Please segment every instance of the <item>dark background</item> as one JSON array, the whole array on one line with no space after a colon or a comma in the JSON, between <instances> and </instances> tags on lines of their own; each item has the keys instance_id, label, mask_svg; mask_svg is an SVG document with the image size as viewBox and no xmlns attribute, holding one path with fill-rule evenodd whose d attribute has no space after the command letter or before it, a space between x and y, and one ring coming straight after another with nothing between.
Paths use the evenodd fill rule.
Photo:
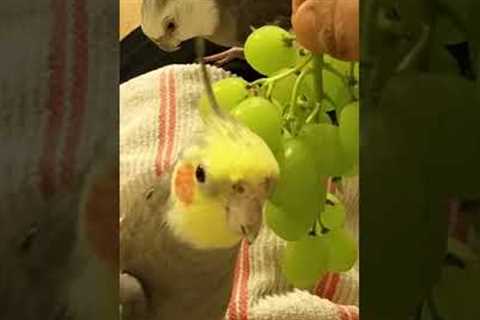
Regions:
<instances>
[{"instance_id":1,"label":"dark background","mask_svg":"<svg viewBox=\"0 0 480 320\"><path fill-rule=\"evenodd\" d=\"M186 41L177 52L170 53L166 53L162 51L150 40L142 33L140 26L125 37L120 44L120 75L121 83L141 74L170 64L182 64L193 63L197 60L194 50L194 40ZM223 68L250 81L254 80L262 76L255 71L243 60L235 60L223 66ZM206 48L206 56L221 52L227 49L207 41Z\"/></svg>"}]
</instances>

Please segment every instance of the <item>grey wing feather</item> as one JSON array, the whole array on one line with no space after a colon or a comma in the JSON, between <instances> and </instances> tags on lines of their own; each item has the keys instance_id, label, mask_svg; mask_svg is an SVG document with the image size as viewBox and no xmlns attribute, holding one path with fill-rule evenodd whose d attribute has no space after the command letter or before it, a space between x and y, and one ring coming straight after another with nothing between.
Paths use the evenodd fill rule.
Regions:
<instances>
[{"instance_id":1,"label":"grey wing feather","mask_svg":"<svg viewBox=\"0 0 480 320\"><path fill-rule=\"evenodd\" d=\"M120 225L120 277L119 282L121 310L123 320L142 320L146 315L149 299L149 290L151 290L151 280L145 270L148 265L147 256L151 254L152 246L152 238L157 232L161 235L164 222L164 216L168 208L170 193L170 180L171 174L169 169L169 173L164 175L158 179L153 186L140 191L135 203L126 215Z\"/></svg>"},{"instance_id":2,"label":"grey wing feather","mask_svg":"<svg viewBox=\"0 0 480 320\"><path fill-rule=\"evenodd\" d=\"M171 173L163 175L155 184L146 190L144 195L144 199L149 207L149 208L154 210L163 209L168 205L168 201L170 196L170 189Z\"/></svg>"}]
</instances>

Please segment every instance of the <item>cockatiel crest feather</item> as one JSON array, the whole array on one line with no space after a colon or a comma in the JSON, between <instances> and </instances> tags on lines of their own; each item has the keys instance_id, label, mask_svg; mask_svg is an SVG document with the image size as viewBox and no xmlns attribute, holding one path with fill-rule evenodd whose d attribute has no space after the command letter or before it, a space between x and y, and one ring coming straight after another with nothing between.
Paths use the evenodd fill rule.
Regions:
<instances>
[{"instance_id":1,"label":"cockatiel crest feather","mask_svg":"<svg viewBox=\"0 0 480 320\"><path fill-rule=\"evenodd\" d=\"M173 230L178 237L195 244L199 247L227 247L232 246L239 241L246 229L253 228L252 232L257 232L260 224L259 208L253 206L262 206L279 174L279 170L277 162L265 143L261 139L248 129L232 119L223 119L213 115L205 120L204 132L198 135L199 139L183 152L180 159L175 165L171 182L172 198L175 207L169 211L168 220ZM234 199L239 192L245 194L244 199L240 198L237 202L246 203L245 212L238 211L230 212L236 205Z\"/></svg>"},{"instance_id":2,"label":"cockatiel crest feather","mask_svg":"<svg viewBox=\"0 0 480 320\"><path fill-rule=\"evenodd\" d=\"M269 148L262 139L229 115L221 111L215 99L206 67L202 60L205 51L204 40L197 39L197 49L206 93L210 103L211 111L202 117L204 124L202 131L197 133L196 138L182 153L174 167L171 181L172 199L172 206L167 215L167 222L176 236L198 248L217 248L230 247L238 243L242 236L248 239L256 237L261 225L263 205L271 190L274 182L279 174L278 164Z\"/></svg>"}]
</instances>

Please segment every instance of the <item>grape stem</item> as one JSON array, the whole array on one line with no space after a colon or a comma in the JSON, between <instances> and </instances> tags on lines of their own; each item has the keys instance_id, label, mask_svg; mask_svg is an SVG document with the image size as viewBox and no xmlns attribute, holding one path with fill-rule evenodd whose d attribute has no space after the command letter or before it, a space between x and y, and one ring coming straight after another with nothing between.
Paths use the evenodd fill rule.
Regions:
<instances>
[{"instance_id":1,"label":"grape stem","mask_svg":"<svg viewBox=\"0 0 480 320\"><path fill-rule=\"evenodd\" d=\"M354 80L355 78L355 66L356 62L352 61L350 64L350 70L349 77L350 75L350 80Z\"/></svg>"},{"instance_id":2,"label":"grape stem","mask_svg":"<svg viewBox=\"0 0 480 320\"><path fill-rule=\"evenodd\" d=\"M431 31L429 26L423 23L421 33L417 42L399 63L395 71L399 73L408 69L413 66L416 61L425 47L429 38Z\"/></svg>"},{"instance_id":3,"label":"grape stem","mask_svg":"<svg viewBox=\"0 0 480 320\"><path fill-rule=\"evenodd\" d=\"M250 86L261 85L259 84L266 85L270 85L277 81L289 76L301 70L309 63L310 63L313 57L310 55L303 63L299 65L279 74L278 75L267 78L263 78L253 81L250 85Z\"/></svg>"},{"instance_id":4,"label":"grape stem","mask_svg":"<svg viewBox=\"0 0 480 320\"><path fill-rule=\"evenodd\" d=\"M355 66L356 62L352 61L350 64L350 69L349 76L347 80L347 88L350 90L348 90L353 101L354 100L358 100L354 92L354 85L357 83L355 79Z\"/></svg>"},{"instance_id":5,"label":"grape stem","mask_svg":"<svg viewBox=\"0 0 480 320\"><path fill-rule=\"evenodd\" d=\"M333 74L337 76L343 80L345 82L346 80L344 75L333 67L329 63L325 62L323 64L323 69L324 69Z\"/></svg>"},{"instance_id":6,"label":"grape stem","mask_svg":"<svg viewBox=\"0 0 480 320\"><path fill-rule=\"evenodd\" d=\"M314 55L313 60L313 67L314 85L317 101L319 103L321 103L325 95L323 88L323 74L324 62L323 55L319 54L321 55ZM318 117L319 113L317 113L317 122L321 119Z\"/></svg>"},{"instance_id":7,"label":"grape stem","mask_svg":"<svg viewBox=\"0 0 480 320\"><path fill-rule=\"evenodd\" d=\"M321 109L322 105L320 104L322 103L316 102L312 112L308 115L306 119L305 124L309 124L310 123L314 120L319 120L319 116ZM330 102L336 109L336 105L332 98L326 93L324 93L324 99ZM331 120L330 118L330 122L331 124Z\"/></svg>"},{"instance_id":8,"label":"grape stem","mask_svg":"<svg viewBox=\"0 0 480 320\"><path fill-rule=\"evenodd\" d=\"M317 102L315 105L314 109L308 116L305 122L307 124L311 123L315 118L318 113L319 113L321 106L321 104Z\"/></svg>"},{"instance_id":9,"label":"grape stem","mask_svg":"<svg viewBox=\"0 0 480 320\"><path fill-rule=\"evenodd\" d=\"M266 94L267 99L270 99L272 94L273 88L274 90L275 83L272 83L269 85L268 86Z\"/></svg>"},{"instance_id":10,"label":"grape stem","mask_svg":"<svg viewBox=\"0 0 480 320\"><path fill-rule=\"evenodd\" d=\"M287 116L288 119L293 119L295 116L296 111L297 107L298 90L300 86L306 75L307 75L313 70L310 68L306 68L302 70L300 74L297 78L294 85L291 96L290 103L290 107Z\"/></svg>"}]
</instances>

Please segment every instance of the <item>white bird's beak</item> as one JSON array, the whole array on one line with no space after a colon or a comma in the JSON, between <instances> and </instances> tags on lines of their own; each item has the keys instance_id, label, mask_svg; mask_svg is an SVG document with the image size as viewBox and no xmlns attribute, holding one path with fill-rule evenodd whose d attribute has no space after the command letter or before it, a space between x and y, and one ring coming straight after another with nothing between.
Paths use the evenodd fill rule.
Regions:
<instances>
[{"instance_id":1,"label":"white bird's beak","mask_svg":"<svg viewBox=\"0 0 480 320\"><path fill-rule=\"evenodd\" d=\"M264 200L259 198L258 193L254 190L250 190L247 186L243 186L238 190L242 190L241 192L237 191L233 192L228 202L227 213L227 218L228 224L233 231L239 234L250 243L254 242L258 235L262 225L263 208Z\"/></svg>"}]
</instances>

